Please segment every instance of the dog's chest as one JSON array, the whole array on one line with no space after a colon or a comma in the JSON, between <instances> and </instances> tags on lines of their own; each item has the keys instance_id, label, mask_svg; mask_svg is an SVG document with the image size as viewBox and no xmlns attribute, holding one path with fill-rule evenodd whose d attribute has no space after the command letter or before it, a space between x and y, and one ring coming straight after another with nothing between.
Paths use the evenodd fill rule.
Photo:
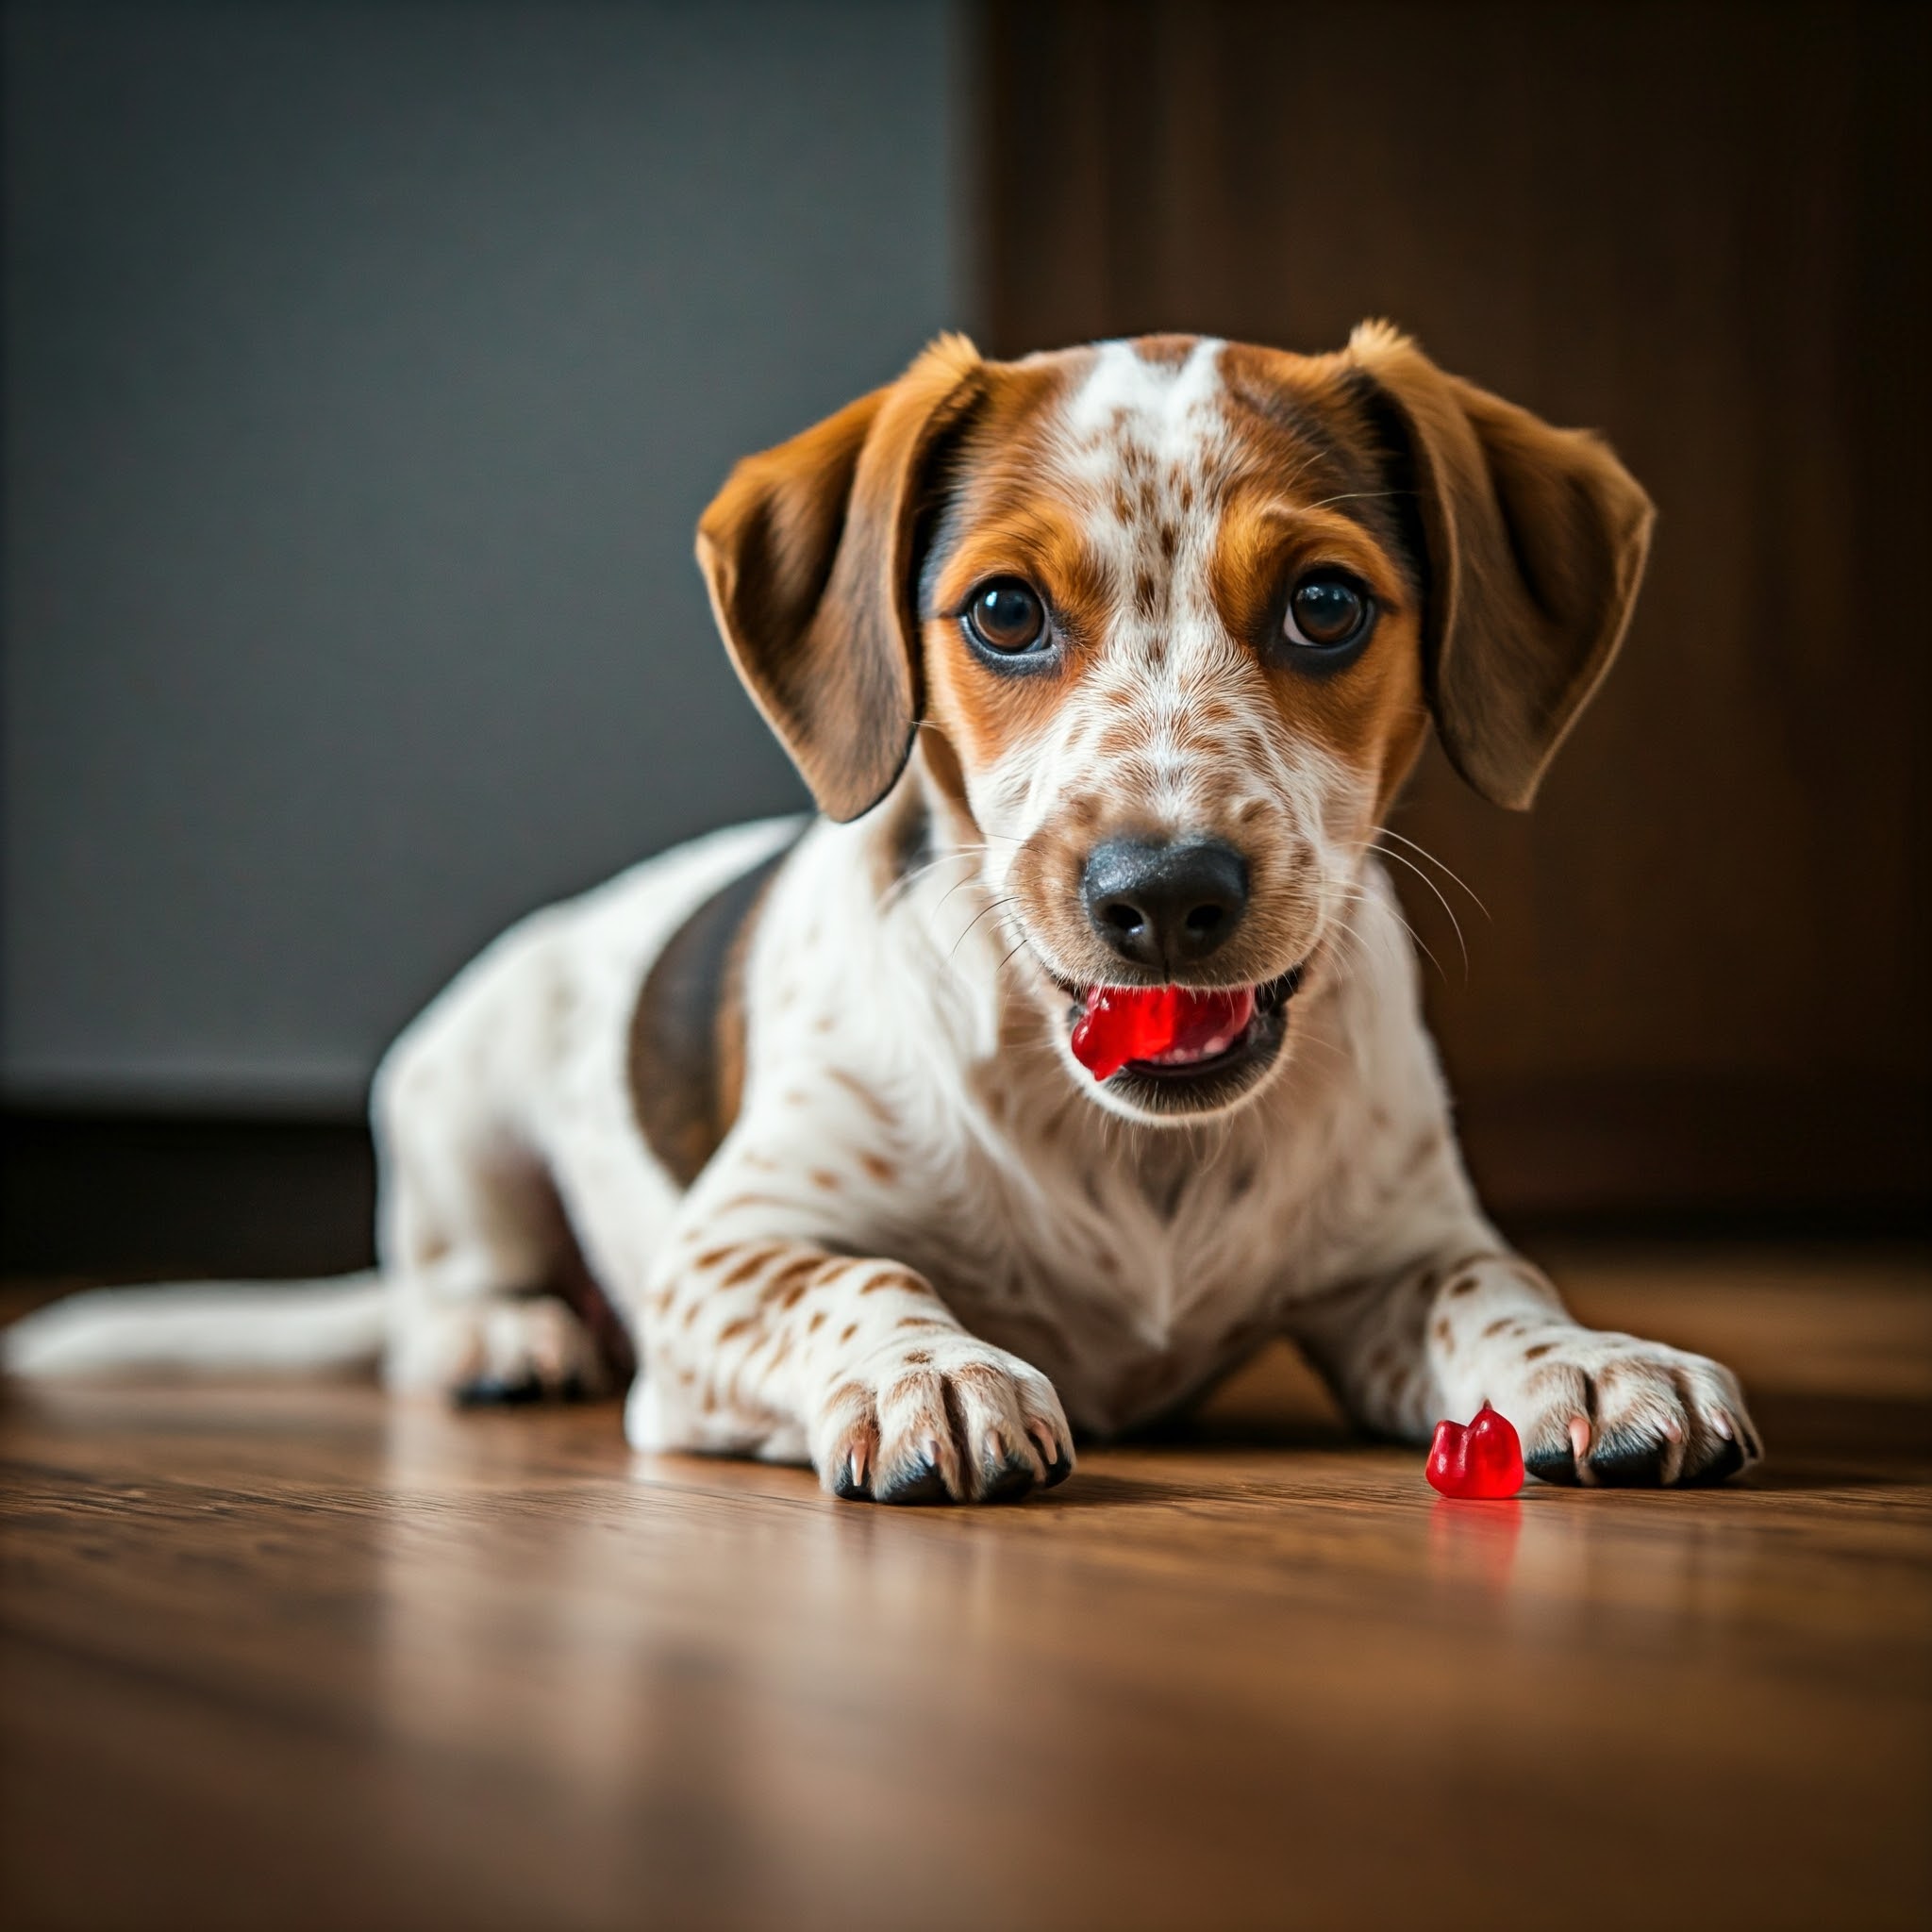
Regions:
<instances>
[{"instance_id":1,"label":"dog's chest","mask_svg":"<svg viewBox=\"0 0 1932 1932\"><path fill-rule=\"evenodd\" d=\"M1102 1433L1125 1428L1171 1408L1245 1357L1270 1330L1283 1296L1292 1294L1302 1269L1285 1255L1282 1201L1252 1161L1239 1153L1149 1176L1106 1161L1067 1171L1017 1170L973 1158L955 1165L944 1211L904 1234L898 1248L926 1274L968 1329L1020 1355L1050 1376L1076 1426Z\"/></svg>"}]
</instances>

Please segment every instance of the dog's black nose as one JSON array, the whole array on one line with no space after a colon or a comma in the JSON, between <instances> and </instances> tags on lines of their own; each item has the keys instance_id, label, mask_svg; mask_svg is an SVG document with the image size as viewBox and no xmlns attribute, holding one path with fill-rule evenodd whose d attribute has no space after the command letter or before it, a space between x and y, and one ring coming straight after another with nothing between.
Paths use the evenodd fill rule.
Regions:
<instances>
[{"instance_id":1,"label":"dog's black nose","mask_svg":"<svg viewBox=\"0 0 1932 1932\"><path fill-rule=\"evenodd\" d=\"M1220 841L1207 840L1176 844L1153 844L1132 840L1113 840L1097 846L1087 860L1081 891L1091 924L1115 954L1135 964L1173 973L1184 965L1205 959L1225 942L1241 921L1248 897L1247 865L1239 852Z\"/></svg>"}]
</instances>

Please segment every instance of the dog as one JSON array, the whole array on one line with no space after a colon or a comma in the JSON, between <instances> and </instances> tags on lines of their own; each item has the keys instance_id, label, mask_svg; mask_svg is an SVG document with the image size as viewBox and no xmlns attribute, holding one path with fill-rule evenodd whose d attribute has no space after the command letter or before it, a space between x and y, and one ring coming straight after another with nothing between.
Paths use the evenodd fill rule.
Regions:
<instances>
[{"instance_id":1,"label":"dog","mask_svg":"<svg viewBox=\"0 0 1932 1932\"><path fill-rule=\"evenodd\" d=\"M837 1497L900 1504L1006 1500L1069 1475L1078 1436L1111 1436L1181 1407L1274 1336L1298 1342L1362 1428L1407 1441L1490 1403L1516 1425L1532 1473L1564 1484L1675 1485L1722 1481L1762 1454L1737 1378L1713 1360L1575 1323L1552 1285L1484 1219L1460 1163L1407 933L1374 841L1432 725L1456 770L1487 799L1523 808L1620 646L1645 562L1653 508L1610 450L1445 374L1391 326L1371 323L1321 357L1181 336L1118 341L1003 363L942 336L895 381L735 470L701 519L697 548L720 631L747 689L813 792L818 815L719 831L517 925L460 974L386 1055L372 1091L380 1181L377 1272L291 1296L244 1288L95 1292L53 1306L10 1331L6 1362L21 1375L118 1367L314 1367L376 1357L391 1387L483 1400L589 1392L631 1371L624 1424L632 1445L809 1462ZM1165 986L1218 996L1222 1032L1094 1077L1072 1044L1106 990Z\"/></svg>"}]
</instances>

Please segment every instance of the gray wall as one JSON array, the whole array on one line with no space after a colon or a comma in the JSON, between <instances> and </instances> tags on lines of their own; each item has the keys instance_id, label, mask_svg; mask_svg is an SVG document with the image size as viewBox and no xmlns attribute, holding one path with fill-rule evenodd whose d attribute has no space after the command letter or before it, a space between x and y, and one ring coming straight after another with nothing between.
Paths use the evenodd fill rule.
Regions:
<instances>
[{"instance_id":1,"label":"gray wall","mask_svg":"<svg viewBox=\"0 0 1932 1932\"><path fill-rule=\"evenodd\" d=\"M384 1041L475 947L520 912L707 825L791 806L803 794L729 673L690 558L693 519L735 456L779 439L891 375L956 313L951 220L952 24L944 0L708 0L703 6L10 6L7 21L4 471L4 994L0 1074L14 1101L352 1111Z\"/></svg>"}]
</instances>

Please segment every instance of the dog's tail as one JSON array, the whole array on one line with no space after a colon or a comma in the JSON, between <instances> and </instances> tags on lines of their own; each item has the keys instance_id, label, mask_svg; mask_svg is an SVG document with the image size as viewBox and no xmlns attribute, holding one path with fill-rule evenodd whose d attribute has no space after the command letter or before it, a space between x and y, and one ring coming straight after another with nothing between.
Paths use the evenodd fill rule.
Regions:
<instances>
[{"instance_id":1,"label":"dog's tail","mask_svg":"<svg viewBox=\"0 0 1932 1932\"><path fill-rule=\"evenodd\" d=\"M22 1319L0 1334L0 1369L16 1377L42 1377L130 1372L217 1374L246 1372L313 1374L375 1367L383 1350L387 1287L382 1274L373 1272L308 1282L262 1283L205 1282L92 1291L68 1296Z\"/></svg>"}]
</instances>

